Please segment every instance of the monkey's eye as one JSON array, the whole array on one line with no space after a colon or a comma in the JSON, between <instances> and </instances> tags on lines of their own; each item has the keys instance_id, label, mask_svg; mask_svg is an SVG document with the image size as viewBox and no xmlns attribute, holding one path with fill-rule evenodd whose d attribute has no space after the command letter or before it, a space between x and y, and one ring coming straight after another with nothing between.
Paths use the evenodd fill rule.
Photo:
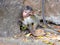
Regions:
<instances>
[{"instance_id":1,"label":"monkey's eye","mask_svg":"<svg viewBox=\"0 0 60 45\"><path fill-rule=\"evenodd\" d=\"M29 16L31 15L30 13Z\"/></svg>"},{"instance_id":2,"label":"monkey's eye","mask_svg":"<svg viewBox=\"0 0 60 45\"><path fill-rule=\"evenodd\" d=\"M26 10L25 13L27 13Z\"/></svg>"}]
</instances>

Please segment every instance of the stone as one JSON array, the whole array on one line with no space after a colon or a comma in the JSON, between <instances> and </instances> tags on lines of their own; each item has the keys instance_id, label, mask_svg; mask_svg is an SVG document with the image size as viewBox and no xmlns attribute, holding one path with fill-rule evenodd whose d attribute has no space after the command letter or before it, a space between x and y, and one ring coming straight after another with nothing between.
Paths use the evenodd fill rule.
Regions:
<instances>
[{"instance_id":1,"label":"stone","mask_svg":"<svg viewBox=\"0 0 60 45\"><path fill-rule=\"evenodd\" d=\"M0 36L4 37L11 36L12 36L16 34L20 33L20 29L18 24L20 13L22 11L20 11L22 7L22 1L24 0L0 0L0 3L2 3L0 6Z\"/></svg>"},{"instance_id":2,"label":"stone","mask_svg":"<svg viewBox=\"0 0 60 45\"><path fill-rule=\"evenodd\" d=\"M41 36L45 35L45 33L43 29L39 29L35 30L36 31L32 34L35 36Z\"/></svg>"}]
</instances>

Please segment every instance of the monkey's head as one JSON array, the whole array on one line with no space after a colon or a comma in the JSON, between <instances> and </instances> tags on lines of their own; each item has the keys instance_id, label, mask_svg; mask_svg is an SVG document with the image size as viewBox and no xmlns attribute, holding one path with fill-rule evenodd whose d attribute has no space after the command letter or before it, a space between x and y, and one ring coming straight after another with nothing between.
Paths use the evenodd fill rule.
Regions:
<instances>
[{"instance_id":1,"label":"monkey's head","mask_svg":"<svg viewBox=\"0 0 60 45\"><path fill-rule=\"evenodd\" d=\"M33 15L33 11L32 7L28 6L26 6L23 12L23 17L27 17L31 15Z\"/></svg>"}]
</instances>

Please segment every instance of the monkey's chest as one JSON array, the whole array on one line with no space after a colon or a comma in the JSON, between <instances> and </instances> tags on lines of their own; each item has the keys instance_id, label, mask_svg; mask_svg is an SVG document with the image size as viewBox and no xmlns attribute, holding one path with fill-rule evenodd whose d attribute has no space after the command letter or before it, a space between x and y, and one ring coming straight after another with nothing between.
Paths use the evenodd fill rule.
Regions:
<instances>
[{"instance_id":1,"label":"monkey's chest","mask_svg":"<svg viewBox=\"0 0 60 45\"><path fill-rule=\"evenodd\" d=\"M38 16L37 18L34 14L34 16L31 16L31 17L34 22L35 23L39 23L39 21Z\"/></svg>"},{"instance_id":2,"label":"monkey's chest","mask_svg":"<svg viewBox=\"0 0 60 45\"><path fill-rule=\"evenodd\" d=\"M23 22L25 25L33 23L38 23L38 19L37 18L33 16L30 16L26 18L25 17Z\"/></svg>"},{"instance_id":3,"label":"monkey's chest","mask_svg":"<svg viewBox=\"0 0 60 45\"><path fill-rule=\"evenodd\" d=\"M25 25L30 24L34 22L32 18L30 16L26 18L25 17L23 22Z\"/></svg>"}]
</instances>

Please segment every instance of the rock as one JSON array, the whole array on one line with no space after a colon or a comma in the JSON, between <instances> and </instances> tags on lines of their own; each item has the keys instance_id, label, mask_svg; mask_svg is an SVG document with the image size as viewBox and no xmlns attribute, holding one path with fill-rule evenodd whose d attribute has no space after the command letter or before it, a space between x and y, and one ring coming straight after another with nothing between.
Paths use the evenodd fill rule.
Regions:
<instances>
[{"instance_id":1,"label":"rock","mask_svg":"<svg viewBox=\"0 0 60 45\"><path fill-rule=\"evenodd\" d=\"M45 35L45 34L44 30L40 29L39 29L35 30L35 31L33 35L36 36L41 36Z\"/></svg>"},{"instance_id":2,"label":"rock","mask_svg":"<svg viewBox=\"0 0 60 45\"><path fill-rule=\"evenodd\" d=\"M57 31L60 32L60 30Z\"/></svg>"},{"instance_id":3,"label":"rock","mask_svg":"<svg viewBox=\"0 0 60 45\"><path fill-rule=\"evenodd\" d=\"M55 27L53 28L60 29L60 26L53 26Z\"/></svg>"},{"instance_id":4,"label":"rock","mask_svg":"<svg viewBox=\"0 0 60 45\"><path fill-rule=\"evenodd\" d=\"M0 8L0 36L4 37L11 36L12 36L16 34L20 33L19 25L17 24L19 19L19 16L21 11L20 11L22 7L22 1L24 0L0 0L0 5L1 3Z\"/></svg>"}]
</instances>

